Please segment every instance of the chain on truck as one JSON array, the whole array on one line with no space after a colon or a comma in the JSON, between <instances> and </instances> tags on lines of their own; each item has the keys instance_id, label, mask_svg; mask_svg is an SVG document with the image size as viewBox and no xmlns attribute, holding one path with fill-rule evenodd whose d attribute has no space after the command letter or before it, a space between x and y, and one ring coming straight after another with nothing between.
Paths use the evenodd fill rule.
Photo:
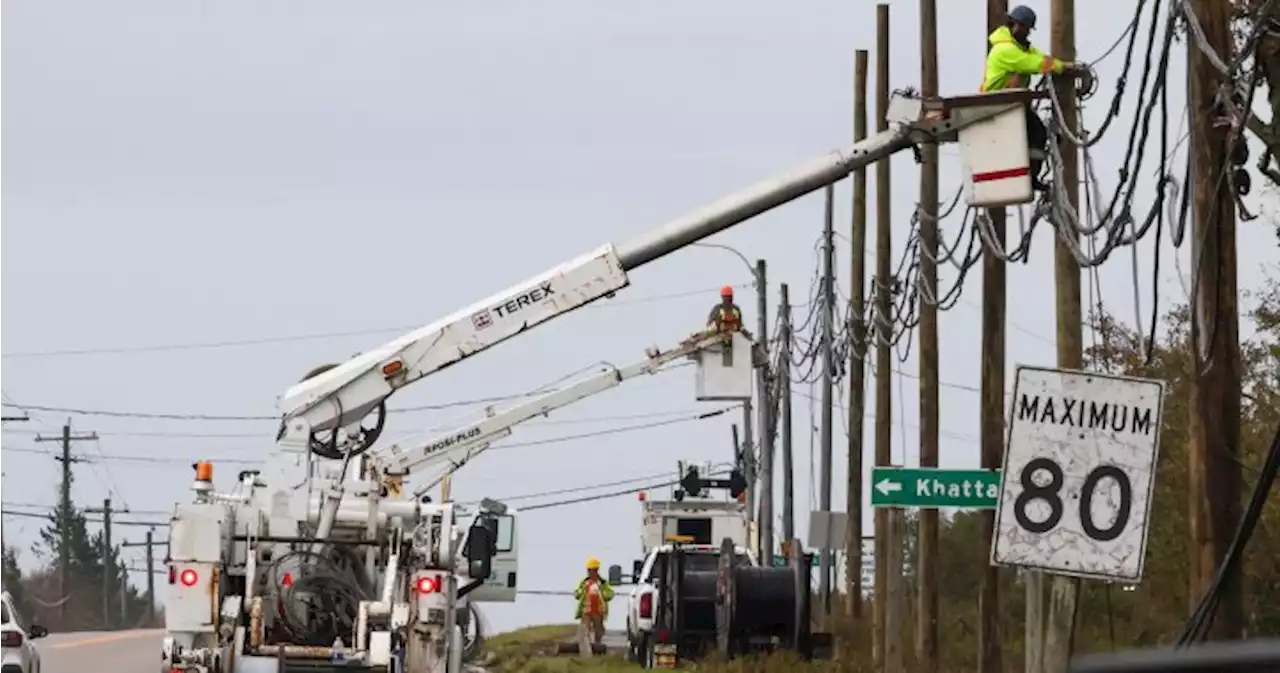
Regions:
<instances>
[{"instance_id":1,"label":"chain on truck","mask_svg":"<svg viewBox=\"0 0 1280 673\"><path fill-rule=\"evenodd\" d=\"M421 673L460 673L467 643L464 631L475 602L516 600L519 512L491 500L475 507L429 501L423 494L442 477L409 494L405 481L423 469L452 472L521 423L613 387L630 377L654 373L676 357L697 359L699 399L745 399L751 396L753 346L742 333L698 335L667 351L651 351L635 365L610 370L507 409L489 410L481 420L373 449L385 426L388 400L396 391L535 327L628 287L630 271L838 180L859 169L920 143L959 141L967 169L1028 166L1027 145L1007 142L1024 134L1024 103L1039 94L1028 91L1004 91L960 98L922 100L910 92L895 92L888 113L889 130L723 199L622 246L606 245L340 364L318 368L279 397L282 424L262 470L241 472L231 492L215 491L213 465L197 463L192 502L175 506L169 539L162 673L280 673L331 669ZM1030 177L1015 171L1008 180L970 184L969 204L986 207L1031 202Z\"/></svg>"}]
</instances>

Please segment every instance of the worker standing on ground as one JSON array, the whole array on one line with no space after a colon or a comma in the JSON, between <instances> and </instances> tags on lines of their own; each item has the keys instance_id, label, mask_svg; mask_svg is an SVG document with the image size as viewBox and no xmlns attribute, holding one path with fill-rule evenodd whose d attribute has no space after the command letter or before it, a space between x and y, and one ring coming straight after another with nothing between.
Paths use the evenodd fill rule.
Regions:
<instances>
[{"instance_id":1,"label":"worker standing on ground","mask_svg":"<svg viewBox=\"0 0 1280 673\"><path fill-rule=\"evenodd\" d=\"M599 576L600 561L594 557L588 559L586 565L587 575L579 584L574 593L577 603L577 608L575 618L579 621L578 634L579 651L581 656L593 656L595 646L603 646L604 625L608 615L608 605L614 595L613 588Z\"/></svg>"},{"instance_id":2,"label":"worker standing on ground","mask_svg":"<svg viewBox=\"0 0 1280 673\"><path fill-rule=\"evenodd\" d=\"M734 294L732 285L725 285L720 291L721 301L712 308L707 320L707 331L713 333L720 333L741 332L750 339L751 335L744 328L741 310L734 302Z\"/></svg>"},{"instance_id":3,"label":"worker standing on ground","mask_svg":"<svg viewBox=\"0 0 1280 673\"><path fill-rule=\"evenodd\" d=\"M1068 63L1042 52L1030 44L1029 36L1036 26L1036 13L1027 6L1017 6L1009 11L1005 23L988 36L990 47L987 58L985 74L981 92L992 92L1015 88L1028 88L1030 77L1036 75L1078 74L1088 69L1082 64ZM1042 192L1046 188L1039 176L1046 154L1048 131L1028 102L1026 109L1026 123L1033 188Z\"/></svg>"}]
</instances>

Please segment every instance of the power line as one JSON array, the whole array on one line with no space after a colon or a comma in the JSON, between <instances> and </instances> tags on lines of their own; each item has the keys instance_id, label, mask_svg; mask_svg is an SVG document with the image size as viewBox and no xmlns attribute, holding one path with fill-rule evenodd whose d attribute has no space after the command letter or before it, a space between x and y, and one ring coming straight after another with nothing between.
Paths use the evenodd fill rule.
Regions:
<instances>
[{"instance_id":1,"label":"power line","mask_svg":"<svg viewBox=\"0 0 1280 673\"><path fill-rule=\"evenodd\" d=\"M522 424L523 427L542 426L577 425L581 424L666 417L691 414L691 409L672 410L597 416L590 416L532 421ZM176 439L227 439L234 438L259 439L270 436L264 432L234 432L230 433L212 432L131 431L107 431L97 433L101 436L136 437L150 437ZM388 436L403 436L421 434L422 430L402 430L384 433ZM14 434L38 434L39 430L17 429L5 428L2 432ZM446 425L431 429L444 431L450 427Z\"/></svg>"},{"instance_id":2,"label":"power line","mask_svg":"<svg viewBox=\"0 0 1280 673\"><path fill-rule=\"evenodd\" d=\"M37 358L42 357L150 353L175 351L228 348L358 336L387 333L398 333L418 329L421 325L396 326L345 331L206 342L195 342L125 347L112 347L13 352L0 354L0 358ZM613 300L588 305L584 308L607 308L640 304L704 295L716 292L719 288L709 288L629 299ZM735 285L739 288L750 288L750 283Z\"/></svg>"},{"instance_id":3,"label":"power line","mask_svg":"<svg viewBox=\"0 0 1280 673\"><path fill-rule=\"evenodd\" d=\"M0 512L0 516L11 517L19 517L38 518L53 522L53 513L23 512L5 510ZM168 522L134 521L121 521L113 518L111 522L113 526L116 525L133 526L154 527L161 527L168 526ZM103 523L103 519L95 518L85 517L85 521L91 523Z\"/></svg>"},{"instance_id":4,"label":"power line","mask_svg":"<svg viewBox=\"0 0 1280 673\"><path fill-rule=\"evenodd\" d=\"M19 407L26 410L76 415L159 420L192 421L279 421L281 416L267 415L229 415L182 413L162 413L80 408L25 404ZM546 386L534 390L513 394L479 398L442 403L421 405L389 409L387 413L405 413L442 410L460 407L496 403L544 395L556 391L555 387ZM690 366L694 363L679 363L666 366L663 371ZM18 405L0 402L0 406L16 407Z\"/></svg>"},{"instance_id":5,"label":"power line","mask_svg":"<svg viewBox=\"0 0 1280 673\"><path fill-rule=\"evenodd\" d=\"M489 448L489 451L543 445L645 430L677 424L709 419L739 408L735 405L706 412L693 414L682 417L636 424L619 426L593 431L497 445ZM99 458L77 458L88 463L98 460L147 463L166 463L189 464L193 462L190 458L135 455L104 454ZM263 463L263 459L249 459L233 457L209 457L212 461L229 464L257 465ZM4 447L4 451L45 454L48 452L26 447Z\"/></svg>"}]
</instances>

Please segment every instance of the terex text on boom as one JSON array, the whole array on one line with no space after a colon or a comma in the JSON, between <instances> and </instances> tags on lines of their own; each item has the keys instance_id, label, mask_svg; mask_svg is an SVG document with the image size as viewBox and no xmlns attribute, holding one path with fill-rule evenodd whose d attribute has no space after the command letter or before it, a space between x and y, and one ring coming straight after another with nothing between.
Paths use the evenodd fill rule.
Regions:
<instances>
[{"instance_id":1,"label":"terex text on boom","mask_svg":"<svg viewBox=\"0 0 1280 673\"><path fill-rule=\"evenodd\" d=\"M1134 434L1149 435L1153 432L1153 412L1151 408L1125 406L1118 403L1050 396L1030 395L1024 393L1019 398L1017 408L1017 420L1028 420L1036 423L1051 424L1113 432L1130 432Z\"/></svg>"}]
</instances>

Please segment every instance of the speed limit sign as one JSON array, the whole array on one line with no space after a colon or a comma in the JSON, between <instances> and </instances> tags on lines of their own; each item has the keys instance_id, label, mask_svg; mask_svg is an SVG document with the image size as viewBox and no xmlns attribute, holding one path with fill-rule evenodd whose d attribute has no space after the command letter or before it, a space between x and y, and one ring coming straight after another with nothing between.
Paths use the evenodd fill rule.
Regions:
<instances>
[{"instance_id":1,"label":"speed limit sign","mask_svg":"<svg viewBox=\"0 0 1280 673\"><path fill-rule=\"evenodd\" d=\"M1089 578L1131 583L1141 581L1159 444L1165 382L1084 372L1019 366L1014 389L991 556L992 563Z\"/></svg>"}]
</instances>

